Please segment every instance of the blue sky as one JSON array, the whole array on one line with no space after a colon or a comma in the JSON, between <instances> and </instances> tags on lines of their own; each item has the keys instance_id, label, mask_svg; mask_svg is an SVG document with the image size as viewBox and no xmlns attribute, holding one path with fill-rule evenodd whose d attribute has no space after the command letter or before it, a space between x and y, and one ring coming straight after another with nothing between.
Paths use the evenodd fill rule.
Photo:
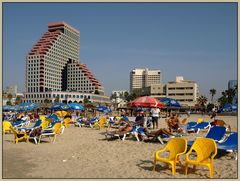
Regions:
<instances>
[{"instance_id":1,"label":"blue sky","mask_svg":"<svg viewBox=\"0 0 240 181\"><path fill-rule=\"evenodd\" d=\"M25 91L25 58L28 52L47 30L47 24L54 22L63 21L80 30L80 61L88 66L93 73L101 82L105 88L106 92L109 96L112 90L129 90L129 75L131 69L138 68L143 68L147 67L161 70L163 76L161 81L164 83L175 80L175 76L182 76L187 80L196 80L200 89L200 94L210 97L209 91L212 87L217 90L217 98L225 88L226 90L228 81L237 79L237 3L3 3L3 87L11 85L18 85L20 91Z\"/></svg>"}]
</instances>

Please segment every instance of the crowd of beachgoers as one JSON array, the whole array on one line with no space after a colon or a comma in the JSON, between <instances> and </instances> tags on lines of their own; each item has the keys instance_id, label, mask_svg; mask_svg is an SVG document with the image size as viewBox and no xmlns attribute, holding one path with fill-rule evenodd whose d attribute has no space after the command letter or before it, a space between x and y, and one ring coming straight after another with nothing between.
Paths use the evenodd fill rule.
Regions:
<instances>
[{"instance_id":1,"label":"crowd of beachgoers","mask_svg":"<svg viewBox=\"0 0 240 181\"><path fill-rule=\"evenodd\" d=\"M140 110L136 111L134 117L130 117L124 111L116 113L112 112L105 113L103 112L91 112L83 114L79 111L56 110L48 113L35 111L29 112L3 112L3 178L207 178L211 177L218 178L237 178L237 145L231 147L230 151L224 147L230 137L237 134L237 116L221 116L211 117L207 115L193 114L186 114L182 115L175 111L173 111L167 116L158 109L153 109L146 111ZM214 155L213 161L214 169L211 174L208 167L198 163L196 169L189 164L188 174L185 173L186 163L186 154L194 144L197 137L208 138L214 141L216 148L215 152L210 153L210 157ZM171 149L162 155L156 156L156 151L169 146L172 140L185 140L184 144L187 150L182 150L183 154L178 159L184 163L176 166L174 174L172 166L167 167L161 157L167 159L172 150ZM44 168L48 168L45 173L41 172ZM15 163L18 159L22 163ZM19 154L14 156L14 151ZM79 171L72 171L76 169L77 167ZM154 165L156 165L154 173Z\"/></svg>"}]
</instances>

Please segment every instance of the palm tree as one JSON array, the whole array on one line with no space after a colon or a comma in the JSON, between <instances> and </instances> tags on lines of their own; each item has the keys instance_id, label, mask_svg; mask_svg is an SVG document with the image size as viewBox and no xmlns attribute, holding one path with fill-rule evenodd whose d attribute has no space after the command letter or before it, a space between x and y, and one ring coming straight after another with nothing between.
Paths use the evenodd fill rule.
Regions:
<instances>
[{"instance_id":1,"label":"palm tree","mask_svg":"<svg viewBox=\"0 0 240 181\"><path fill-rule=\"evenodd\" d=\"M207 102L207 98L205 96L201 96L199 97L198 97L197 101L199 105L201 105L202 107L206 107L205 106Z\"/></svg>"},{"instance_id":2,"label":"palm tree","mask_svg":"<svg viewBox=\"0 0 240 181\"><path fill-rule=\"evenodd\" d=\"M213 104L213 98L216 93L216 91L213 87L211 90L210 88L210 93L212 97L211 96L211 101Z\"/></svg>"}]
</instances>

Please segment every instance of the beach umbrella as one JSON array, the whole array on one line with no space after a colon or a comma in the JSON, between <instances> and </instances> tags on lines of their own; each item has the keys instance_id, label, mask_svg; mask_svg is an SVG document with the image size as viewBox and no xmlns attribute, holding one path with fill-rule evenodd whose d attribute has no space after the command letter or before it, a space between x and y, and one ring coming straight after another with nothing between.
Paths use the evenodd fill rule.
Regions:
<instances>
[{"instance_id":1,"label":"beach umbrella","mask_svg":"<svg viewBox=\"0 0 240 181\"><path fill-rule=\"evenodd\" d=\"M101 112L107 113L111 112L111 109L107 107L103 106L98 106L97 108L96 106L96 111Z\"/></svg>"},{"instance_id":2,"label":"beach umbrella","mask_svg":"<svg viewBox=\"0 0 240 181\"><path fill-rule=\"evenodd\" d=\"M70 110L79 110L83 111L84 109L84 108L81 104L77 103L69 103L68 105Z\"/></svg>"},{"instance_id":3,"label":"beach umbrella","mask_svg":"<svg viewBox=\"0 0 240 181\"><path fill-rule=\"evenodd\" d=\"M11 111L12 106L8 105L4 105L2 108L3 111Z\"/></svg>"},{"instance_id":4,"label":"beach umbrella","mask_svg":"<svg viewBox=\"0 0 240 181\"><path fill-rule=\"evenodd\" d=\"M134 100L128 103L130 104L127 104L131 107L142 107L149 108L154 107L163 108L164 106L165 105L158 100L152 97L148 96L142 96L144 97L139 97Z\"/></svg>"},{"instance_id":5,"label":"beach umbrella","mask_svg":"<svg viewBox=\"0 0 240 181\"><path fill-rule=\"evenodd\" d=\"M167 107L171 107L180 108L181 106L181 105L177 100L170 98L163 98L159 100L161 101L159 102L161 102Z\"/></svg>"},{"instance_id":6,"label":"beach umbrella","mask_svg":"<svg viewBox=\"0 0 240 181\"><path fill-rule=\"evenodd\" d=\"M222 107L221 112L237 112L237 104L230 104L228 103L226 104Z\"/></svg>"},{"instance_id":7,"label":"beach umbrella","mask_svg":"<svg viewBox=\"0 0 240 181\"><path fill-rule=\"evenodd\" d=\"M18 111L31 111L39 108L39 105L35 103L22 103L18 106L20 107L17 107Z\"/></svg>"},{"instance_id":8,"label":"beach umbrella","mask_svg":"<svg viewBox=\"0 0 240 181\"><path fill-rule=\"evenodd\" d=\"M68 110L69 108L69 106L68 105L63 103L58 103L60 104L55 104L50 107L51 110Z\"/></svg>"}]
</instances>

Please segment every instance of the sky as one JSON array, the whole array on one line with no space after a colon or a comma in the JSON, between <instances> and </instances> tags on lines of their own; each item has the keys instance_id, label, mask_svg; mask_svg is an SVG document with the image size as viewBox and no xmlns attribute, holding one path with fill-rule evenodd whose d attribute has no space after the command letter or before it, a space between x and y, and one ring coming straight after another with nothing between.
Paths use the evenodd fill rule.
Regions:
<instances>
[{"instance_id":1,"label":"sky","mask_svg":"<svg viewBox=\"0 0 240 181\"><path fill-rule=\"evenodd\" d=\"M213 88L217 90L216 98L220 96L222 91L227 90L228 80L237 80L237 3L3 3L3 88L12 85L17 85L19 92L25 92L25 58L32 47L41 37L47 30L48 23L64 21L80 31L80 62L86 64L96 77L103 84L106 94L110 95L113 90L129 90L130 82L130 71L135 68L139 68L160 69L162 74L162 83L166 83L169 81L174 81L176 76L182 76L187 80L192 80L196 81L199 87L200 94L210 98L209 90Z\"/></svg>"}]
</instances>

